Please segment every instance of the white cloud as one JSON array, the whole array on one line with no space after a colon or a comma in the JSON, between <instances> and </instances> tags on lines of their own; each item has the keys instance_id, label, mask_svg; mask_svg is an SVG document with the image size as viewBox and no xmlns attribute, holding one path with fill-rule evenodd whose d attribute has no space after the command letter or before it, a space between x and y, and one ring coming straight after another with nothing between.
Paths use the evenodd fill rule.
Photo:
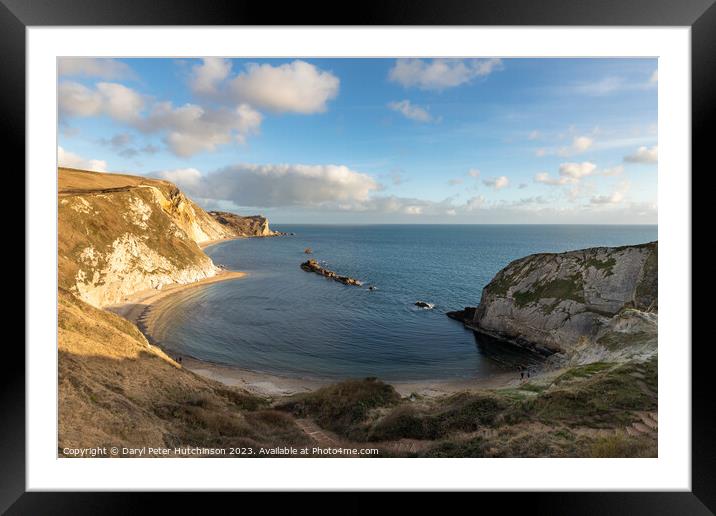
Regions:
<instances>
[{"instance_id":1,"label":"white cloud","mask_svg":"<svg viewBox=\"0 0 716 516\"><path fill-rule=\"evenodd\" d=\"M551 177L549 173L545 172L540 172L535 175L534 180L535 182L549 185L554 186L559 186L572 183L575 181L571 178L563 176L557 177Z\"/></svg>"},{"instance_id":2,"label":"white cloud","mask_svg":"<svg viewBox=\"0 0 716 516\"><path fill-rule=\"evenodd\" d=\"M468 171L468 176L472 177L473 178L479 178L481 173L479 169L475 168L473 168Z\"/></svg>"},{"instance_id":3,"label":"white cloud","mask_svg":"<svg viewBox=\"0 0 716 516\"><path fill-rule=\"evenodd\" d=\"M590 148L591 148L594 142L593 138L586 136L576 136L573 140L570 146L566 147L562 147L557 150L556 154L563 157L570 156L584 152ZM545 153L544 149L540 149Z\"/></svg>"},{"instance_id":4,"label":"white cloud","mask_svg":"<svg viewBox=\"0 0 716 516\"><path fill-rule=\"evenodd\" d=\"M279 66L251 64L240 74L230 79L231 61L218 58L206 58L200 64L193 67L189 85L195 93L210 96L219 101L219 107L207 107L190 103L177 107L170 102L155 102L146 107L147 99L132 89L118 83L101 82L90 88L76 82L65 81L59 84L59 107L61 123L66 125L66 117L85 117L105 115L145 133L160 133L171 152L181 157L188 157L202 151L214 151L219 146L232 142L245 143L247 136L258 132L264 117L254 107L261 107L279 112L312 113L325 111L327 101L338 95L339 78L301 60ZM125 158L138 153L137 149L124 149Z\"/></svg>"},{"instance_id":5,"label":"white cloud","mask_svg":"<svg viewBox=\"0 0 716 516\"><path fill-rule=\"evenodd\" d=\"M194 168L181 168L179 169L167 170L155 173L157 174L153 174L160 178L171 182L180 187L189 190L194 190L199 187L202 180L202 175L200 171Z\"/></svg>"},{"instance_id":6,"label":"white cloud","mask_svg":"<svg viewBox=\"0 0 716 516\"><path fill-rule=\"evenodd\" d=\"M493 188L496 190L502 189L509 186L509 179L505 176L500 176L496 178L484 179L483 182L485 185Z\"/></svg>"},{"instance_id":7,"label":"white cloud","mask_svg":"<svg viewBox=\"0 0 716 516\"><path fill-rule=\"evenodd\" d=\"M262 121L262 115L246 104L242 104L233 109L223 107L215 108L207 108L194 104L174 107L171 102L159 102L154 104L148 113L144 112L145 99L140 94L128 87L115 83L98 83L94 90L73 82L62 82L59 88L59 103L61 115L86 117L91 116L106 115L145 133L162 133L170 150L178 156L187 157L202 151L213 151L220 145L234 141L244 143L248 135L258 132Z\"/></svg>"},{"instance_id":8,"label":"white cloud","mask_svg":"<svg viewBox=\"0 0 716 516\"><path fill-rule=\"evenodd\" d=\"M423 213L424 208L421 206L411 205L407 205L409 206L405 206L403 210L405 214L412 215L419 215Z\"/></svg>"},{"instance_id":9,"label":"white cloud","mask_svg":"<svg viewBox=\"0 0 716 516\"><path fill-rule=\"evenodd\" d=\"M477 77L487 76L494 71L502 69L503 65L501 59L492 58L488 59L434 59L430 61L419 59L398 59L389 72L389 79L406 87L416 87L426 90L441 90L462 85Z\"/></svg>"},{"instance_id":10,"label":"white cloud","mask_svg":"<svg viewBox=\"0 0 716 516\"><path fill-rule=\"evenodd\" d=\"M125 122L131 122L137 119L144 106L144 100L142 96L132 89L117 83L111 83L101 82L96 85L97 91L100 95L102 99L102 109L104 113L117 120Z\"/></svg>"},{"instance_id":11,"label":"white cloud","mask_svg":"<svg viewBox=\"0 0 716 516\"><path fill-rule=\"evenodd\" d=\"M536 140L540 138L540 134L539 131L535 130L534 130L530 132L528 136L528 140L532 141Z\"/></svg>"},{"instance_id":12,"label":"white cloud","mask_svg":"<svg viewBox=\"0 0 716 516\"><path fill-rule=\"evenodd\" d=\"M262 121L262 115L246 104L239 105L235 110L226 108L206 109L196 104L187 104L176 108L169 102L163 102L155 105L150 114L138 124L138 128L145 132L166 132L165 140L171 151L178 156L187 157L202 151L213 151L220 145L229 143L233 140L243 144L248 135L258 132Z\"/></svg>"},{"instance_id":13,"label":"white cloud","mask_svg":"<svg viewBox=\"0 0 716 516\"><path fill-rule=\"evenodd\" d=\"M102 100L101 95L95 91L88 88L81 84L74 82L61 82L58 87L58 100L60 115L77 116L85 117L99 115L102 109Z\"/></svg>"},{"instance_id":14,"label":"white cloud","mask_svg":"<svg viewBox=\"0 0 716 516\"><path fill-rule=\"evenodd\" d=\"M630 185L625 181L620 183L616 189L608 195L604 195L594 196L590 199L590 204L601 205L612 205L621 203L624 199Z\"/></svg>"},{"instance_id":15,"label":"white cloud","mask_svg":"<svg viewBox=\"0 0 716 516\"><path fill-rule=\"evenodd\" d=\"M597 167L594 163L586 162L578 163L574 162L562 163L559 168L559 174L564 177L575 179L580 179L593 173Z\"/></svg>"},{"instance_id":16,"label":"white cloud","mask_svg":"<svg viewBox=\"0 0 716 516\"><path fill-rule=\"evenodd\" d=\"M241 164L218 170L200 177L194 170L171 171L157 173L158 177L172 178L181 187L186 189L189 194L206 199L229 201L238 206L267 207L297 206L302 207L329 205L351 205L363 203L369 200L369 193L379 190L380 186L371 176L337 165L261 165Z\"/></svg>"},{"instance_id":17,"label":"white cloud","mask_svg":"<svg viewBox=\"0 0 716 516\"><path fill-rule=\"evenodd\" d=\"M218 94L221 83L229 76L231 69L231 62L227 59L212 57L208 57L203 59L201 64L197 65L192 68L192 76L190 79L190 87L194 93L213 96Z\"/></svg>"},{"instance_id":18,"label":"white cloud","mask_svg":"<svg viewBox=\"0 0 716 516\"><path fill-rule=\"evenodd\" d=\"M601 174L605 176L616 176L621 175L624 171L624 166L622 165L616 165L616 166L604 169L601 170Z\"/></svg>"},{"instance_id":19,"label":"white cloud","mask_svg":"<svg viewBox=\"0 0 716 516\"><path fill-rule=\"evenodd\" d=\"M229 88L235 100L245 102L255 107L277 112L288 112L306 114L325 112L327 102L337 96L340 83L339 78L327 71L323 71L304 61L297 60L290 63L274 66L267 64L247 64L246 70L229 81Z\"/></svg>"},{"instance_id":20,"label":"white cloud","mask_svg":"<svg viewBox=\"0 0 716 516\"><path fill-rule=\"evenodd\" d=\"M131 122L137 120L144 105L144 100L142 96L132 89L117 83L99 82L93 90L79 83L66 81L59 84L58 95L59 110L61 116L74 116L83 117L96 116L104 114L123 122Z\"/></svg>"},{"instance_id":21,"label":"white cloud","mask_svg":"<svg viewBox=\"0 0 716 516\"><path fill-rule=\"evenodd\" d=\"M401 213L410 215L414 215L422 213L426 207L430 205L430 202L411 198L403 198L395 196L376 196L367 200L356 203L342 205L341 208L345 210L366 211L374 211L384 213Z\"/></svg>"},{"instance_id":22,"label":"white cloud","mask_svg":"<svg viewBox=\"0 0 716 516\"><path fill-rule=\"evenodd\" d=\"M556 198L545 196L524 197L516 200L489 200L482 196L475 196L463 202L457 202L458 196L449 197L440 201L406 197L379 195L381 187L372 177L339 165L260 165L243 164L204 174L193 168L169 170L152 174L176 184L204 206L226 209L267 208L276 214L283 207L292 209L287 213L319 217L313 220L325 220L326 215L337 221L355 221L355 216L348 213L360 212L363 221L440 222L447 217L458 222L511 223L535 222L552 223L574 220L583 223L622 223L626 221L655 222L656 206L649 203L637 206L625 199L628 183L622 183L612 192L598 197L587 189L578 195L585 201L568 207L555 204Z\"/></svg>"},{"instance_id":23,"label":"white cloud","mask_svg":"<svg viewBox=\"0 0 716 516\"><path fill-rule=\"evenodd\" d=\"M452 178L454 179L450 179L448 182L449 185L454 186L462 184L465 181L461 178Z\"/></svg>"},{"instance_id":24,"label":"white cloud","mask_svg":"<svg viewBox=\"0 0 716 516\"><path fill-rule=\"evenodd\" d=\"M107 80L112 80L129 78L130 79L136 76L126 63L109 58L62 57L58 59L58 76L73 76L94 77Z\"/></svg>"},{"instance_id":25,"label":"white cloud","mask_svg":"<svg viewBox=\"0 0 716 516\"><path fill-rule=\"evenodd\" d=\"M580 136L574 138L572 145L572 149L576 152L583 152L590 148L593 143L593 139L586 136Z\"/></svg>"},{"instance_id":26,"label":"white cloud","mask_svg":"<svg viewBox=\"0 0 716 516\"><path fill-rule=\"evenodd\" d=\"M562 163L559 167L559 177L552 177L548 172L541 172L536 174L534 178L535 182L552 186L574 185L579 182L582 178L593 174L597 168L595 164L588 162L577 163L575 162Z\"/></svg>"},{"instance_id":27,"label":"white cloud","mask_svg":"<svg viewBox=\"0 0 716 516\"><path fill-rule=\"evenodd\" d=\"M650 78L650 83L657 83L658 81L658 69L655 69Z\"/></svg>"},{"instance_id":28,"label":"white cloud","mask_svg":"<svg viewBox=\"0 0 716 516\"><path fill-rule=\"evenodd\" d=\"M624 156L624 161L630 163L635 163L650 164L658 162L658 146L654 146L649 148L645 146L641 146L632 154Z\"/></svg>"},{"instance_id":29,"label":"white cloud","mask_svg":"<svg viewBox=\"0 0 716 516\"><path fill-rule=\"evenodd\" d=\"M471 198L463 204L455 204L453 198L449 198L439 201L391 196L373 196L367 201L350 205L343 206L344 210L389 214L406 215L412 217L418 216L437 217L445 216L454 217L486 208L487 202L483 196L476 196Z\"/></svg>"},{"instance_id":30,"label":"white cloud","mask_svg":"<svg viewBox=\"0 0 716 516\"><path fill-rule=\"evenodd\" d=\"M433 118L427 110L419 106L413 104L408 100L403 100L401 101L395 101L388 104L389 109L400 113L407 118L415 121L424 122L429 122L433 120Z\"/></svg>"},{"instance_id":31,"label":"white cloud","mask_svg":"<svg viewBox=\"0 0 716 516\"><path fill-rule=\"evenodd\" d=\"M85 170L90 170L100 172L106 172L108 166L106 160L86 159L74 153L67 151L58 145L57 152L58 165L61 167L73 168Z\"/></svg>"},{"instance_id":32,"label":"white cloud","mask_svg":"<svg viewBox=\"0 0 716 516\"><path fill-rule=\"evenodd\" d=\"M532 196L534 197L522 198L511 203L511 206L519 208L526 208L531 207L548 204L550 203L549 199L542 196Z\"/></svg>"},{"instance_id":33,"label":"white cloud","mask_svg":"<svg viewBox=\"0 0 716 516\"><path fill-rule=\"evenodd\" d=\"M474 196L467 201L464 208L468 211L472 211L482 209L486 203L486 199L482 196Z\"/></svg>"}]
</instances>

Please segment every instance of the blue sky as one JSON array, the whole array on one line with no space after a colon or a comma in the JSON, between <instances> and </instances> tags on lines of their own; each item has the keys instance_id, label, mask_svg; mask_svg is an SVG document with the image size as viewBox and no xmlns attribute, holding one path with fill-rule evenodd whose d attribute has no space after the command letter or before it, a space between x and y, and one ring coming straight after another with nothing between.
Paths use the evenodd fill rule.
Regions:
<instances>
[{"instance_id":1,"label":"blue sky","mask_svg":"<svg viewBox=\"0 0 716 516\"><path fill-rule=\"evenodd\" d=\"M58 62L59 141L58 160L63 165L160 177L174 181L204 207L227 209L243 214L264 213L274 222L405 223L657 223L657 59L163 59L125 59L65 58Z\"/></svg>"}]
</instances>

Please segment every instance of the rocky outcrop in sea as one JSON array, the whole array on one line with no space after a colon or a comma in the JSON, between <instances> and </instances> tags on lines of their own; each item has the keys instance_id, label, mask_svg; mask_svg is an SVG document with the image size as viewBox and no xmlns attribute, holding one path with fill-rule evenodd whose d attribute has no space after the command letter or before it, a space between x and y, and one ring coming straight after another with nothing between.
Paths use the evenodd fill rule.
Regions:
<instances>
[{"instance_id":1,"label":"rocky outcrop in sea","mask_svg":"<svg viewBox=\"0 0 716 516\"><path fill-rule=\"evenodd\" d=\"M361 286L362 282L356 279L343 275L339 275L333 271L324 268L314 259L309 259L308 261L301 263L301 267L304 271L316 273L327 278L347 285L356 286Z\"/></svg>"}]
</instances>

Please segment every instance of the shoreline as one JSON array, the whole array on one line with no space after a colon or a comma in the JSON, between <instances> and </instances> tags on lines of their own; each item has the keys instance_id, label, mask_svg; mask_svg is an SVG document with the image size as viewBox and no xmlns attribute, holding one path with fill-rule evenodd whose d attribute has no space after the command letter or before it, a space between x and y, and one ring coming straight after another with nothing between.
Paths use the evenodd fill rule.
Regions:
<instances>
[{"instance_id":1,"label":"shoreline","mask_svg":"<svg viewBox=\"0 0 716 516\"><path fill-rule=\"evenodd\" d=\"M182 365L192 372L226 385L241 388L253 394L265 396L288 396L301 393L311 392L326 386L339 383L342 379L329 379L283 376L278 374L254 371L226 364L220 364L201 360L182 354ZM392 386L403 397L415 395L427 398L446 396L462 392L478 391L503 388L518 387L523 383L515 372L506 372L484 378L420 380L380 380ZM544 373L532 375L532 379L544 378Z\"/></svg>"},{"instance_id":2,"label":"shoreline","mask_svg":"<svg viewBox=\"0 0 716 516\"><path fill-rule=\"evenodd\" d=\"M247 273L239 271L222 270L214 276L190 283L182 284L173 284L160 290L150 289L140 291L128 296L127 300L123 303L113 305L105 306L104 309L121 316L133 323L139 327L142 319L146 316L148 312L156 309L159 302L178 294L201 286L245 277ZM141 331L149 339L151 339L151 332Z\"/></svg>"},{"instance_id":3,"label":"shoreline","mask_svg":"<svg viewBox=\"0 0 716 516\"><path fill-rule=\"evenodd\" d=\"M193 283L169 285L161 290L148 289L129 296L124 303L103 307L105 309L123 317L136 325L152 346L156 346L173 359L181 358L182 362L178 365L201 376L229 386L237 387L257 395L266 396L287 396L304 392L310 392L341 381L340 379L295 377L265 372L254 371L227 364L214 363L167 350L153 336L157 320L173 308L180 295L199 287L215 283L243 278L248 274L240 271L223 270L214 276ZM484 378L381 381L393 386L401 396L417 395L430 398L450 395L460 392L502 388L518 387L523 383L515 372L504 372ZM204 242L199 246L203 249L213 245L247 237L236 237ZM532 379L538 379L545 376L546 371L532 375Z\"/></svg>"},{"instance_id":4,"label":"shoreline","mask_svg":"<svg viewBox=\"0 0 716 516\"><path fill-rule=\"evenodd\" d=\"M249 238L250 237L238 236L233 237L229 237L221 239L210 240L202 242L197 244L200 249L204 250L209 247L220 243L225 242L236 240Z\"/></svg>"}]
</instances>

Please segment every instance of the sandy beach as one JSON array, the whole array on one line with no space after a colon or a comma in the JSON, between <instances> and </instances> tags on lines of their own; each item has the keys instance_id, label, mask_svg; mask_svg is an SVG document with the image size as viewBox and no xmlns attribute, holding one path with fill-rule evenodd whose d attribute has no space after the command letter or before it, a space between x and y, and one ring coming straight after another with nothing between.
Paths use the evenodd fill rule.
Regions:
<instances>
[{"instance_id":1,"label":"sandy beach","mask_svg":"<svg viewBox=\"0 0 716 516\"><path fill-rule=\"evenodd\" d=\"M224 242L248 238L248 237L239 236L237 237L232 237L205 241L198 244L202 250L214 245Z\"/></svg>"},{"instance_id":2,"label":"sandy beach","mask_svg":"<svg viewBox=\"0 0 716 516\"><path fill-rule=\"evenodd\" d=\"M182 292L202 286L210 284L245 277L246 273L238 271L223 270L214 276L200 281L186 284L178 284L167 286L160 290L150 289L138 292L128 297L124 303L108 306L105 309L121 316L136 324L143 318L147 316L149 312L157 309L160 301L164 301L171 296L175 296Z\"/></svg>"},{"instance_id":3,"label":"sandy beach","mask_svg":"<svg viewBox=\"0 0 716 516\"><path fill-rule=\"evenodd\" d=\"M312 391L336 382L339 380L289 377L247 370L231 366L206 362L184 356L182 360L182 365L195 373L227 385L241 388L258 395L275 396L283 396ZM413 394L424 397L434 397L448 395L458 392L520 386L519 374L505 373L482 379L450 380L428 380L385 382L392 385L401 396L409 396Z\"/></svg>"}]
</instances>

